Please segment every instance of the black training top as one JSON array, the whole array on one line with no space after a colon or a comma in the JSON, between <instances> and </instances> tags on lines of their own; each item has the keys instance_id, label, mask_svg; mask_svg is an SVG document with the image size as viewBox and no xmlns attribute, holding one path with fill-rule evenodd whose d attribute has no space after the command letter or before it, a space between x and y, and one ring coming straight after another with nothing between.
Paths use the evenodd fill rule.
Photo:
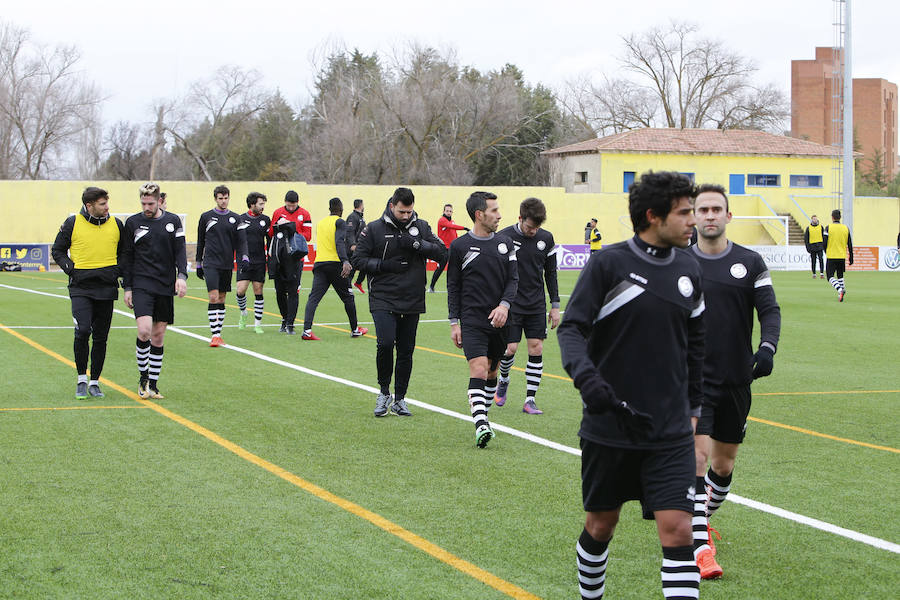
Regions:
<instances>
[{"instance_id":1,"label":"black training top","mask_svg":"<svg viewBox=\"0 0 900 600\"><path fill-rule=\"evenodd\" d=\"M519 282L516 298L511 307L511 311L523 314L546 313L546 297L544 284L546 281L546 293L549 294L552 308L559 308L560 302L557 277L557 250L552 233L540 228L533 237L524 236L517 223L500 231L500 234L508 236L512 240L516 250L516 259Z\"/></svg>"},{"instance_id":2,"label":"black training top","mask_svg":"<svg viewBox=\"0 0 900 600\"><path fill-rule=\"evenodd\" d=\"M489 315L501 303L509 308L515 300L518 286L518 278L515 246L508 236L496 233L486 238L476 237L471 231L455 240L450 245L447 272L448 306L450 322L458 319L467 325L490 329Z\"/></svg>"},{"instance_id":3,"label":"black training top","mask_svg":"<svg viewBox=\"0 0 900 600\"><path fill-rule=\"evenodd\" d=\"M667 448L693 440L692 416L699 416L702 393L702 372L705 334L702 317L704 305L699 264L686 250L652 248L636 236L629 240L614 244L591 256L574 289L558 332L563 365L579 389L589 377L599 375L613 388L617 397L653 417L652 433L642 439L632 439L619 427L615 415L609 412L597 414L584 410L579 436L594 442L621 448Z\"/></svg>"},{"instance_id":4,"label":"black training top","mask_svg":"<svg viewBox=\"0 0 900 600\"><path fill-rule=\"evenodd\" d=\"M174 284L177 277L187 279L185 235L180 218L172 213L164 212L157 218L148 218L142 213L134 214L126 220L124 228L123 281L126 290L140 289L155 295L175 295Z\"/></svg>"},{"instance_id":5,"label":"black training top","mask_svg":"<svg viewBox=\"0 0 900 600\"><path fill-rule=\"evenodd\" d=\"M196 260L205 269L216 268L214 269L233 270L235 255L239 261L248 256L247 249L246 230L248 226L239 215L231 211L223 213L213 209L201 214L198 226L198 238L196 253Z\"/></svg>"},{"instance_id":6,"label":"black training top","mask_svg":"<svg viewBox=\"0 0 900 600\"><path fill-rule=\"evenodd\" d=\"M265 266L267 259L267 252L270 242L269 229L271 221L269 217L263 214L255 215L249 211L241 215L241 220L248 225L244 230L246 235L249 263L255 266Z\"/></svg>"},{"instance_id":7,"label":"black training top","mask_svg":"<svg viewBox=\"0 0 900 600\"><path fill-rule=\"evenodd\" d=\"M780 335L781 316L769 272L761 256L754 251L729 241L725 251L716 255L703 254L695 244L690 251L698 261L702 272L706 309L704 316L706 324L706 356L704 364L704 383L718 385L746 385L752 381L753 351L751 346L753 326L753 312L755 307L761 327L761 344L768 344L775 353Z\"/></svg>"}]
</instances>

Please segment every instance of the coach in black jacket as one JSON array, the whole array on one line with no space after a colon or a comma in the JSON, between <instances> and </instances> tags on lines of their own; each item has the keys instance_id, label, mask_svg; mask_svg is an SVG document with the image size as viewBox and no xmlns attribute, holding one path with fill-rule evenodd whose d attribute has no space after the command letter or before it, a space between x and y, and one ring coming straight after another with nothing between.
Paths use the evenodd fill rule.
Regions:
<instances>
[{"instance_id":1,"label":"coach in black jacket","mask_svg":"<svg viewBox=\"0 0 900 600\"><path fill-rule=\"evenodd\" d=\"M410 189L401 187L396 189L382 217L369 223L360 234L352 261L353 267L369 275L369 305L376 328L377 340L376 361L380 391L374 412L376 417L386 416L389 410L400 416L411 416L404 398L411 374L413 353L419 316L425 312L426 259L443 261L447 251L444 245L433 233L428 223L418 218L414 210L414 195ZM392 371L396 371L395 393L391 404L390 387ZM397 349L396 364L392 366L395 345Z\"/></svg>"}]
</instances>

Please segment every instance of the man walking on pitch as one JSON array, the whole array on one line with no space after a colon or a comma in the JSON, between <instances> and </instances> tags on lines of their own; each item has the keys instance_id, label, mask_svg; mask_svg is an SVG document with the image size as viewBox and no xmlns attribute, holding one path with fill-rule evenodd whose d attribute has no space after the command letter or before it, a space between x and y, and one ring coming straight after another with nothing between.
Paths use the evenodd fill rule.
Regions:
<instances>
[{"instance_id":1,"label":"man walking on pitch","mask_svg":"<svg viewBox=\"0 0 900 600\"><path fill-rule=\"evenodd\" d=\"M69 277L68 287L74 324L74 355L77 373L75 399L100 398L105 397L98 384L105 360L108 335L111 323L114 303L118 296L121 257L123 249L123 224L117 218L109 216L109 196L106 190L96 187L88 187L83 191L81 212L67 218L60 228L51 250L52 258ZM90 380L87 369L90 356Z\"/></svg>"},{"instance_id":2,"label":"man walking on pitch","mask_svg":"<svg viewBox=\"0 0 900 600\"><path fill-rule=\"evenodd\" d=\"M543 341L547 336L547 323L555 330L560 320L560 302L557 279L556 249L553 235L542 228L546 215L546 208L538 198L529 198L520 203L518 223L504 229L499 233L512 239L514 245L519 279L516 298L510 308L508 345L499 365L499 381L495 400L498 407L505 404L510 378L510 373L523 332L527 342L528 360L526 367L526 399L523 406L523 412L536 415L543 413L535 404L535 397L542 378L543 366ZM550 297L551 307L548 315L546 308L545 280Z\"/></svg>"},{"instance_id":3,"label":"man walking on pitch","mask_svg":"<svg viewBox=\"0 0 900 600\"><path fill-rule=\"evenodd\" d=\"M246 201L249 211L241 216L242 223L246 225L245 230L248 248L249 268L238 270L237 279L236 295L238 306L241 311L238 324L240 329L244 329L246 325L247 309L246 292L251 283L255 297L254 302L254 329L257 334L263 334L262 321L264 310L264 287L267 259L267 252L270 240L269 232L271 224L269 217L263 214L267 200L266 196L257 192L251 192L247 197Z\"/></svg>"},{"instance_id":4,"label":"man walking on pitch","mask_svg":"<svg viewBox=\"0 0 900 600\"><path fill-rule=\"evenodd\" d=\"M695 480L694 425L700 412L705 332L702 317L704 304L698 263L679 249L688 246L695 220L693 212L694 186L687 177L675 172L647 172L629 190L629 210L636 236L591 256L574 289L558 334L563 364L580 393L584 407L580 431L582 491L586 521L576 547L579 589L582 598L600 599L604 593L610 543L624 502L639 499L645 519L655 519L663 556L661 575L663 595L668 600L698 598L700 575L693 555L691 527Z\"/></svg>"},{"instance_id":5,"label":"man walking on pitch","mask_svg":"<svg viewBox=\"0 0 900 600\"><path fill-rule=\"evenodd\" d=\"M826 268L826 275L830 284L838 293L839 302L843 302L846 291L844 279L845 261L849 257L849 265L853 265L854 257L851 235L848 227L840 223L841 217L841 211L836 209L831 212L832 223L825 228Z\"/></svg>"},{"instance_id":6,"label":"man walking on pitch","mask_svg":"<svg viewBox=\"0 0 900 600\"><path fill-rule=\"evenodd\" d=\"M724 572L715 559L715 547L711 538L708 520L723 502L730 488L737 452L744 438L751 402L751 381L771 374L780 333L781 315L768 270L760 254L728 240L726 228L732 217L724 187L705 183L699 187L695 205L699 241L690 250L700 264L703 280L705 304L706 352L703 371L704 389L703 401L695 438L696 476L693 525L694 552L702 579L719 578ZM760 344L755 355L751 347L754 308L760 323Z\"/></svg>"},{"instance_id":7,"label":"man walking on pitch","mask_svg":"<svg viewBox=\"0 0 900 600\"><path fill-rule=\"evenodd\" d=\"M518 279L515 246L509 237L496 233L501 216L496 194L478 191L471 194L466 203L466 210L474 224L471 231L451 243L447 274L448 304L451 329L451 339L456 346L463 349L469 366L468 402L475 427L476 446L483 449L494 436L488 420L488 411L496 391L498 364L506 349L508 334L507 323L510 307L516 298Z\"/></svg>"},{"instance_id":8,"label":"man walking on pitch","mask_svg":"<svg viewBox=\"0 0 900 600\"><path fill-rule=\"evenodd\" d=\"M346 243L348 247L348 256L351 262L351 265L355 270L353 258L356 251L360 234L367 225L363 217L364 213L364 204L362 199L354 199L354 208L348 216L346 222L347 226L346 239ZM356 282L352 284L360 293L365 294L362 283L366 275L365 271L359 270ZM348 280L352 280L354 274L352 270L348 276Z\"/></svg>"},{"instance_id":9,"label":"man walking on pitch","mask_svg":"<svg viewBox=\"0 0 900 600\"><path fill-rule=\"evenodd\" d=\"M208 316L211 333L210 347L225 345L221 335L226 313L225 306L226 295L231 289L231 278L236 255L238 260L240 271L249 268L249 260L246 235L247 223L241 220L240 216L228 209L230 190L221 184L214 189L215 208L202 214L199 220L196 253L197 274L199 278L205 279L209 297Z\"/></svg>"},{"instance_id":10,"label":"man walking on pitch","mask_svg":"<svg viewBox=\"0 0 900 600\"><path fill-rule=\"evenodd\" d=\"M824 272L825 268L824 259L824 228L819 222L817 215L812 215L810 224L806 229L804 235L806 248L810 256L811 267L813 278L816 277L816 264L818 261L819 267L819 278L825 278Z\"/></svg>"},{"instance_id":11,"label":"man walking on pitch","mask_svg":"<svg viewBox=\"0 0 900 600\"><path fill-rule=\"evenodd\" d=\"M160 206L160 193L158 184L146 183L138 189L142 211L128 218L125 223L123 268L126 306L134 310L137 327L136 358L140 376L138 390L139 397L162 399L158 384L164 353L164 337L168 324L174 323L174 294L184 298L186 291L187 268L184 230L179 216L164 211Z\"/></svg>"},{"instance_id":12,"label":"man walking on pitch","mask_svg":"<svg viewBox=\"0 0 900 600\"><path fill-rule=\"evenodd\" d=\"M275 233L270 242L268 253L268 262L269 276L274 282L277 302L282 319L280 332L290 335L295 335L295 328L294 323L298 308L299 299L298 290L303 261L307 253L295 245L295 236L301 236L296 231L296 223L282 216L274 226Z\"/></svg>"},{"instance_id":13,"label":"man walking on pitch","mask_svg":"<svg viewBox=\"0 0 900 600\"><path fill-rule=\"evenodd\" d=\"M396 189L382 218L372 222L361 232L352 263L361 272L370 275L369 305L376 328L377 341L376 364L380 390L373 413L377 417L387 416L389 410L399 416L411 416L405 398L411 374L418 321L425 309L426 259L441 261L445 259L447 249L432 232L428 222L418 218L414 210L415 196L410 189L402 187ZM395 378L394 397L390 395L392 372ZM396 347L396 364L393 356Z\"/></svg>"},{"instance_id":14,"label":"man walking on pitch","mask_svg":"<svg viewBox=\"0 0 900 600\"><path fill-rule=\"evenodd\" d=\"M591 254L598 252L602 247L602 237L598 228L597 229L598 221L596 218L592 218L588 224L585 231L585 244L589 245Z\"/></svg>"},{"instance_id":15,"label":"man walking on pitch","mask_svg":"<svg viewBox=\"0 0 900 600\"><path fill-rule=\"evenodd\" d=\"M453 208L451 204L445 204L443 210L442 216L438 219L437 226L437 236L443 243L447 249L457 237L459 231L469 231L469 228L457 224L452 221ZM433 273L428 291L435 294L435 287L443 270L446 268L449 254L443 261L439 262Z\"/></svg>"},{"instance_id":16,"label":"man walking on pitch","mask_svg":"<svg viewBox=\"0 0 900 600\"><path fill-rule=\"evenodd\" d=\"M346 224L341 217L343 209L341 200L333 197L329 202L330 215L317 223L316 230L316 259L313 270L313 284L306 304L304 330L302 336L302 340L320 340L312 331L315 313L319 303L331 285L343 302L350 323L351 337L361 337L369 331L367 327L358 327L354 296L350 290L350 283L347 277L351 270L346 251L347 247L344 239Z\"/></svg>"},{"instance_id":17,"label":"man walking on pitch","mask_svg":"<svg viewBox=\"0 0 900 600\"><path fill-rule=\"evenodd\" d=\"M284 206L275 210L272 216L269 234L273 238L275 224L279 222L282 217L295 223L296 233L301 234L308 243L312 240L312 222L310 214L306 209L299 205L299 196L296 191L290 190L285 195L284 202ZM302 267L299 275L302 279ZM300 284L300 280L298 278L298 288Z\"/></svg>"}]
</instances>

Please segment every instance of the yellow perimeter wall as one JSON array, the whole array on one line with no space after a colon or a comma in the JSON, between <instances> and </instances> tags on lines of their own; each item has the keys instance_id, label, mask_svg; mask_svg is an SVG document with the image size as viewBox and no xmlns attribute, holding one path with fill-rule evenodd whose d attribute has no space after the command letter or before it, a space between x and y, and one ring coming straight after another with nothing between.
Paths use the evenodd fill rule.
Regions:
<instances>
[{"instance_id":1,"label":"yellow perimeter wall","mask_svg":"<svg viewBox=\"0 0 900 600\"><path fill-rule=\"evenodd\" d=\"M0 242L19 243L48 243L53 241L60 225L67 216L81 209L80 194L90 184L109 190L111 213L134 214L140 210L138 191L141 182L27 181L0 181L0 200L5 218L0 223ZM491 187L500 199L503 227L516 221L520 201L529 196L541 198L549 208L546 228L553 232L557 243L582 244L585 222L592 217L597 217L604 243L620 241L632 235L627 206L627 195L621 192L606 192L598 194L566 193L564 188L536 187ZM365 200L366 219L370 220L381 214L388 199L396 186L370 186L310 185L300 182L224 182L231 190L231 209L238 213L246 211L245 195L254 190L268 195L267 215L283 204L284 194L291 188L299 193L302 206L309 210L315 222L327 215L328 200L335 196L343 198L346 216L355 197ZM859 245L894 245L900 216L900 201L896 198L867 198L856 198L854 206L854 242ZM215 183L195 182L159 182L168 197L168 207L171 212L187 214L187 242L195 243L197 221L201 213L214 207L212 193ZM466 225L471 224L464 207L465 200L476 187L430 186L411 186L416 196L416 211L434 226L446 202L454 205L454 221ZM772 214L757 195L731 196L731 211L737 215L767 215ZM818 213L822 221L828 223L833 200L817 190L818 196L794 198L807 214ZM788 188L779 195L764 189L767 201L779 212L791 212L803 228L809 223L786 196L795 189ZM760 227L733 227L731 237L742 243L772 243ZM721 183L720 177L697 169L696 157L693 157L697 182L710 181ZM762 188L748 188L748 192L754 194ZM666 168L677 168L667 161ZM647 169L634 168L639 173Z\"/></svg>"}]
</instances>

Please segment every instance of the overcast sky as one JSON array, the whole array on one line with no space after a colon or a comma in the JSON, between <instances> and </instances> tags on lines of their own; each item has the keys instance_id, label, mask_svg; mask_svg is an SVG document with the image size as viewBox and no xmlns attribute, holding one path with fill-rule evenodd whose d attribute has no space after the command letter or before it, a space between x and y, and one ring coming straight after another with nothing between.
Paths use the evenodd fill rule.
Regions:
<instances>
[{"instance_id":1,"label":"overcast sky","mask_svg":"<svg viewBox=\"0 0 900 600\"><path fill-rule=\"evenodd\" d=\"M312 2L157 0L149 2L42 0L29 2L5 0L0 19L29 29L33 38L44 44L75 44L83 54L81 65L108 98L104 106L104 120L150 121L149 107L154 97L171 97L226 63L260 70L268 87L278 88L295 108L309 98L313 58L326 46L338 44L368 52L387 53L412 41L456 50L460 62L487 72L512 62L522 69L528 81L558 88L569 78L614 70L622 36L676 19L696 22L705 35L718 37L736 51L757 61L757 83L773 82L790 94L790 60L814 58L814 47L834 44L834 0L761 0L738 2L727 0L641 0L623 1L573 0L501 2L462 0L440 3L405 0ZM900 84L900 54L896 37L900 14L900 2L893 0L853 0L853 77L881 77Z\"/></svg>"}]
</instances>

